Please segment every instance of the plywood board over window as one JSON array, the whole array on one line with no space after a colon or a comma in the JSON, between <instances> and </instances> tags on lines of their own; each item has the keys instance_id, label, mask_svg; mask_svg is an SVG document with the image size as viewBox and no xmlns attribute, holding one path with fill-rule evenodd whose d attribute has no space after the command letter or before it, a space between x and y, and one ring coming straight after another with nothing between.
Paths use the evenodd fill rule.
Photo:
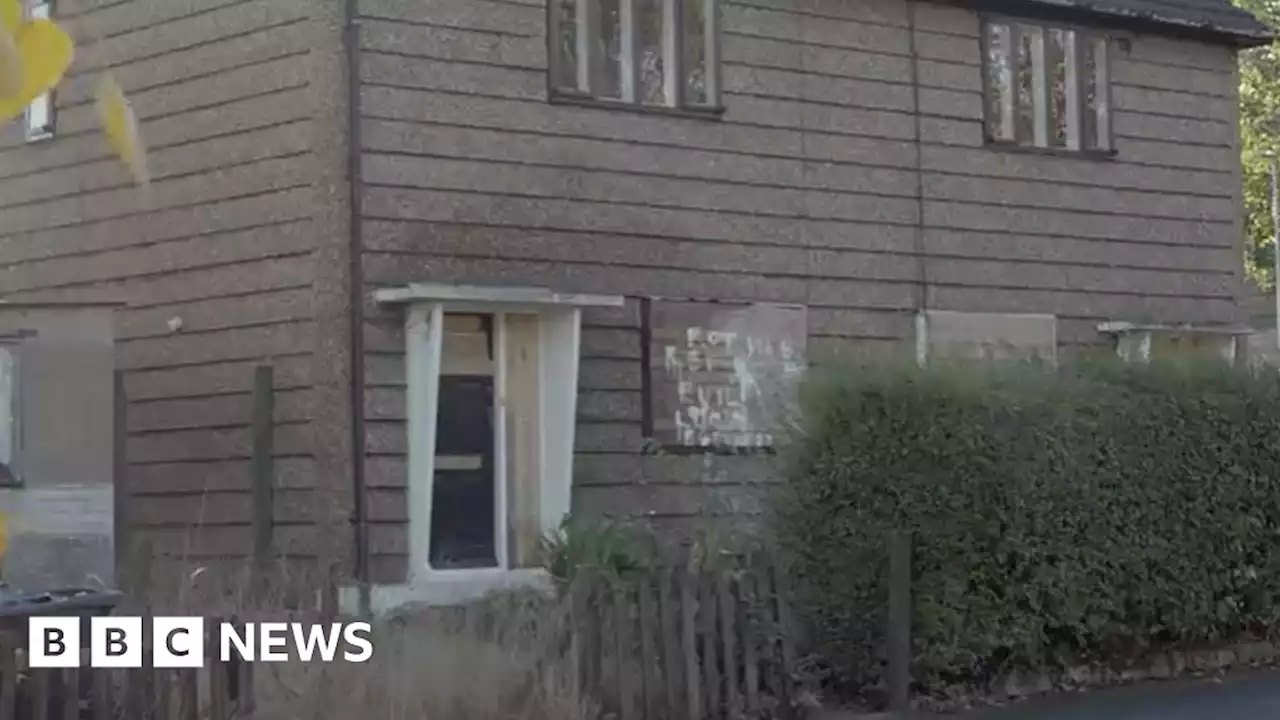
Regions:
<instances>
[{"instance_id":1,"label":"plywood board over window","mask_svg":"<svg viewBox=\"0 0 1280 720\"><path fill-rule=\"evenodd\" d=\"M932 359L950 358L965 360L1018 360L1043 362L1051 365L1057 363L1057 316L1045 314L991 313L928 310L917 314L916 335L917 360L922 366Z\"/></svg>"},{"instance_id":2,"label":"plywood board over window","mask_svg":"<svg viewBox=\"0 0 1280 720\"><path fill-rule=\"evenodd\" d=\"M794 391L806 365L807 311L803 306L756 303L728 303L651 299L642 302L642 351L645 357L644 420L646 438L664 448L690 451L767 450L774 447L778 428L794 411Z\"/></svg>"},{"instance_id":3,"label":"plywood board over window","mask_svg":"<svg viewBox=\"0 0 1280 720\"><path fill-rule=\"evenodd\" d=\"M1141 324L1124 321L1113 321L1100 324L1098 330L1102 334L1113 338L1117 355L1128 362L1146 363L1152 360L1196 360L1219 359L1231 365L1247 357L1247 338L1254 333L1251 328L1232 326L1208 326Z\"/></svg>"}]
</instances>

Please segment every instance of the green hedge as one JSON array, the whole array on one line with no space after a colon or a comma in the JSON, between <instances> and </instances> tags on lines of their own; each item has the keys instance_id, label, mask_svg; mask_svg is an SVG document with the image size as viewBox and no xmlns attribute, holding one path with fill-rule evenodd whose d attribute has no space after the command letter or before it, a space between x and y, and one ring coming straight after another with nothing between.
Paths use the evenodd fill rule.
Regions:
<instances>
[{"instance_id":1,"label":"green hedge","mask_svg":"<svg viewBox=\"0 0 1280 720\"><path fill-rule=\"evenodd\" d=\"M775 506L776 531L794 566L798 606L821 655L839 680L859 688L875 682L882 672L886 530L906 528L916 535L915 680L927 691L954 684L979 685L1010 669L1038 669L1127 656L1151 646L1206 643L1277 628L1280 607L1280 379L1200 365L1146 367L1094 362L1054 372L1021 365L950 366L936 370L853 368L812 380L804 396L805 419L793 452L791 481Z\"/></svg>"}]
</instances>

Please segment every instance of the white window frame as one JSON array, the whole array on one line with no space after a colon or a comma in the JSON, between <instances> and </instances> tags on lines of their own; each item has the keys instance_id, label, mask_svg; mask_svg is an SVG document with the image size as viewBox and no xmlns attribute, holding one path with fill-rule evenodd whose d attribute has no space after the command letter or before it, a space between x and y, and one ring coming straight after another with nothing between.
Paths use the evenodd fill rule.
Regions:
<instances>
[{"instance_id":1,"label":"white window frame","mask_svg":"<svg viewBox=\"0 0 1280 720\"><path fill-rule=\"evenodd\" d=\"M548 579L542 568L513 568L507 556L506 457L506 333L503 318L506 314L536 315L538 319L539 385L538 390L538 520L542 534L555 530L570 511L582 311L585 307L621 307L626 300L621 296L559 294L543 288L463 286L425 283L375 291L377 303L405 306L406 360L406 397L408 448L409 568L406 583L371 587L372 610L378 614L408 602L451 604L474 599L495 588L544 584ZM485 314L494 316L494 373L495 441L494 464L497 568L436 569L430 566L431 511L436 457L436 429L445 313ZM355 608L356 588L343 588L342 605Z\"/></svg>"},{"instance_id":2,"label":"white window frame","mask_svg":"<svg viewBox=\"0 0 1280 720\"><path fill-rule=\"evenodd\" d=\"M604 59L600 52L599 0L570 0L574 5L576 82L573 87L560 84L564 69L561 48L562 0L548 0L548 31L549 87L553 97L584 98L627 106L704 110L720 108L722 91L720 0L660 0L662 17L661 52L663 67L663 101L661 105L648 105L640 97L642 64L641 49L637 40L638 26L635 0L619 0L619 98L601 96L600 90L604 81ZM687 66L684 50L684 8L687 3L696 3L702 8L704 27L703 39L705 102L692 103L686 98Z\"/></svg>"},{"instance_id":3,"label":"white window frame","mask_svg":"<svg viewBox=\"0 0 1280 720\"><path fill-rule=\"evenodd\" d=\"M1083 27L1005 16L983 16L981 26L981 58L983 85L983 132L989 144L1078 153L1110 153L1115 148L1111 120L1110 39L1106 34ZM1053 144L1050 139L1052 135L1050 87L1052 77L1048 66L1046 40L1053 30L1070 32L1070 40L1064 49L1066 133L1064 146ZM1024 26L1039 31L1031 35L1033 128L1031 137L1021 137L1020 107L1017 98L1019 82L1017 65ZM993 134L991 125L992 101L990 35L994 27L1006 27L1008 51L1004 55L1005 64L999 69L1005 91L1001 97L999 134ZM1095 65L1095 145L1084 145L1084 121L1087 110L1087 95L1084 75L1087 48L1093 49Z\"/></svg>"},{"instance_id":4,"label":"white window frame","mask_svg":"<svg viewBox=\"0 0 1280 720\"><path fill-rule=\"evenodd\" d=\"M55 106L53 92L51 91L34 100L24 112L24 127L26 140L32 142L50 139L54 136L56 123L55 118ZM50 19L53 15L52 2L30 2L26 4L28 16L32 18Z\"/></svg>"},{"instance_id":5,"label":"white window frame","mask_svg":"<svg viewBox=\"0 0 1280 720\"><path fill-rule=\"evenodd\" d=\"M18 342L7 338L0 338L0 462L8 466L13 482L9 483L0 482L0 487L21 486L22 476L19 465L22 445L21 388L21 367Z\"/></svg>"}]
</instances>

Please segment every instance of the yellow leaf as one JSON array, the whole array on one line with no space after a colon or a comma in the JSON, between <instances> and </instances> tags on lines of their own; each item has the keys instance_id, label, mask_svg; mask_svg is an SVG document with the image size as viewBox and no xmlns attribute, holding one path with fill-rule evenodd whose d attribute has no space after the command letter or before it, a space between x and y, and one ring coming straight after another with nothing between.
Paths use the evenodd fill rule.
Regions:
<instances>
[{"instance_id":1,"label":"yellow leaf","mask_svg":"<svg viewBox=\"0 0 1280 720\"><path fill-rule=\"evenodd\" d=\"M24 64L14 35L0 29L0 97L17 95L22 89Z\"/></svg>"},{"instance_id":2,"label":"yellow leaf","mask_svg":"<svg viewBox=\"0 0 1280 720\"><path fill-rule=\"evenodd\" d=\"M0 557L4 556L7 550L9 530L8 516L2 511L0 511Z\"/></svg>"},{"instance_id":3,"label":"yellow leaf","mask_svg":"<svg viewBox=\"0 0 1280 720\"><path fill-rule=\"evenodd\" d=\"M18 116L36 99L52 90L61 80L74 55L74 45L70 37L55 23L41 18L22 23L13 38L20 60L20 86L14 91L0 95L0 123L7 122Z\"/></svg>"},{"instance_id":4,"label":"yellow leaf","mask_svg":"<svg viewBox=\"0 0 1280 720\"><path fill-rule=\"evenodd\" d=\"M0 28L12 34L16 34L16 32L22 22L24 14L23 9L22 0L0 0Z\"/></svg>"},{"instance_id":5,"label":"yellow leaf","mask_svg":"<svg viewBox=\"0 0 1280 720\"><path fill-rule=\"evenodd\" d=\"M112 150L125 164L137 184L146 186L149 182L145 148L141 140L135 114L120 87L110 75L104 75L98 86L97 108L100 122L109 145Z\"/></svg>"}]
</instances>

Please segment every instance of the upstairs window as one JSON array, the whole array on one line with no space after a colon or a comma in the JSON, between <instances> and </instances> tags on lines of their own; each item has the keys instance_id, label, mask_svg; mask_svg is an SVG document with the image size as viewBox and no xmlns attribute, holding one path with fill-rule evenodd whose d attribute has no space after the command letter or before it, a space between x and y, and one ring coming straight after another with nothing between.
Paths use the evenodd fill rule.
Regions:
<instances>
[{"instance_id":1,"label":"upstairs window","mask_svg":"<svg viewBox=\"0 0 1280 720\"><path fill-rule=\"evenodd\" d=\"M1018 21L988 21L984 26L985 134L988 142L1064 151L1108 151L1112 150L1109 98L1107 38L1080 30L1031 24Z\"/></svg>"},{"instance_id":2,"label":"upstairs window","mask_svg":"<svg viewBox=\"0 0 1280 720\"><path fill-rule=\"evenodd\" d=\"M643 107L714 110L720 104L718 0L550 0L550 88L555 97L589 99Z\"/></svg>"},{"instance_id":3,"label":"upstairs window","mask_svg":"<svg viewBox=\"0 0 1280 720\"><path fill-rule=\"evenodd\" d=\"M54 107L52 93L47 93L35 99L24 112L25 136L27 140L32 141L47 139L52 137L54 133ZM26 6L28 15L33 18L48 19L53 15L50 2L28 2Z\"/></svg>"}]
</instances>

